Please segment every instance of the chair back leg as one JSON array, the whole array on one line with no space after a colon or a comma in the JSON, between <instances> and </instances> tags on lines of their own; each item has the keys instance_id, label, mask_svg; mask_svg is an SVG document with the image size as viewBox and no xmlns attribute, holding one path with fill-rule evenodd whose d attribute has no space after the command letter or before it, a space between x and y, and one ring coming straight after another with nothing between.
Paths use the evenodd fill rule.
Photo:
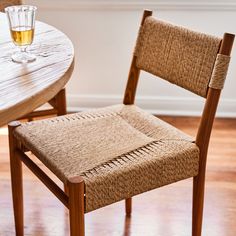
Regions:
<instances>
[{"instance_id":1,"label":"chair back leg","mask_svg":"<svg viewBox=\"0 0 236 236\"><path fill-rule=\"evenodd\" d=\"M125 200L125 204L126 216L131 216L132 210L132 198L128 198Z\"/></svg>"},{"instance_id":2,"label":"chair back leg","mask_svg":"<svg viewBox=\"0 0 236 236\"><path fill-rule=\"evenodd\" d=\"M192 219L192 236L201 236L202 226L203 211L204 197L204 180L200 181L199 176L197 176L193 178L193 200Z\"/></svg>"},{"instance_id":3,"label":"chair back leg","mask_svg":"<svg viewBox=\"0 0 236 236\"><path fill-rule=\"evenodd\" d=\"M208 89L206 101L196 139L196 143L200 150L199 165L199 171L198 175L194 177L193 184L193 200L192 223L192 236L201 236L202 225L203 211L204 198L205 176L207 156L207 153L211 132L214 119L220 96L221 90L209 87ZM234 38L235 37L233 34L225 33L219 49L219 54L227 56L230 56L233 44Z\"/></svg>"},{"instance_id":4,"label":"chair back leg","mask_svg":"<svg viewBox=\"0 0 236 236\"><path fill-rule=\"evenodd\" d=\"M68 184L64 184L64 191L67 196L69 195L69 189L67 185Z\"/></svg>"}]
</instances>

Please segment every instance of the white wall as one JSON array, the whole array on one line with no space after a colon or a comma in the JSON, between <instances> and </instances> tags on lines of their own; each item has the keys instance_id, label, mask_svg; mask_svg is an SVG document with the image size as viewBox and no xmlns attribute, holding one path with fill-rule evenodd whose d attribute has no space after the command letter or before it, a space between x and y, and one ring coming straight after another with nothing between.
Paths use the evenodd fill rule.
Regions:
<instances>
[{"instance_id":1,"label":"white wall","mask_svg":"<svg viewBox=\"0 0 236 236\"><path fill-rule=\"evenodd\" d=\"M213 34L221 37L224 32L236 33L236 3L233 1L214 1L210 0L190 1L166 0L161 2L157 1L134 0L122 1L113 0L108 1L92 0L83 1L79 0L27 0L24 2L38 6L37 19L55 26L67 34L74 44L76 57L76 64L73 76L67 85L68 103L69 110L73 111L93 107L98 107L122 102L123 92L125 87L133 49L142 13L142 9L147 8L154 10L154 15L161 19L185 26L195 30ZM136 101L138 105L159 114L195 115L199 114L203 100L196 96L161 80L155 79L150 75L143 73L140 79ZM232 54L232 59L230 68L217 115L220 116L236 117L236 48L234 47Z\"/></svg>"}]
</instances>

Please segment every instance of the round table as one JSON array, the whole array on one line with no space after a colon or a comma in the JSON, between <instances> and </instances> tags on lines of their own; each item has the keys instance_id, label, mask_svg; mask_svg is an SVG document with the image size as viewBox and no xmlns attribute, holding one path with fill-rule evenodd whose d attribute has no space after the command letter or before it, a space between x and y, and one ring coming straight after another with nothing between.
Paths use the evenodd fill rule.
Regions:
<instances>
[{"instance_id":1,"label":"round table","mask_svg":"<svg viewBox=\"0 0 236 236\"><path fill-rule=\"evenodd\" d=\"M31 112L51 99L63 88L69 79L73 71L74 65L74 49L71 42L67 36L55 28L47 24L36 21L35 30L34 43L28 48L31 52L36 54L37 58L35 62L23 64L14 63L11 59L11 55L16 48L11 39L6 16L4 13L0 13L0 74L0 127L15 119L23 116Z\"/></svg>"}]
</instances>

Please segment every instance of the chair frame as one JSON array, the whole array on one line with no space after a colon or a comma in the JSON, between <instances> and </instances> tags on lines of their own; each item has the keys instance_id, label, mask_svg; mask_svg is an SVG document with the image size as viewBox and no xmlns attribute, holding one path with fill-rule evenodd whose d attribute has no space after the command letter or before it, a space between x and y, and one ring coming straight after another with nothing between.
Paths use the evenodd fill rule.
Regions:
<instances>
[{"instance_id":1,"label":"chair frame","mask_svg":"<svg viewBox=\"0 0 236 236\"><path fill-rule=\"evenodd\" d=\"M84 223L84 218L85 186L83 177L71 177L65 185L64 191L59 188L28 156L24 153L26 151L22 144L14 137L14 130L21 122L15 121L9 124L9 134L10 156L11 174L13 201L16 235L19 236L24 236L23 209L22 169L22 162L46 185L69 210L70 226L70 236L85 236ZM207 154L208 146L213 123L221 91L218 89L208 88L206 101L196 138L196 144L200 149L199 172L197 176L193 177L193 190L192 223L192 236L201 236L203 210L205 177ZM136 90L140 73L140 69L136 67L136 56L133 56L123 102L125 105L134 104ZM219 50L219 53L226 55L230 55L234 38L234 35L225 33ZM129 216L132 210L132 199L129 198L125 200L126 214ZM142 18L141 25L143 25L145 18L152 15L152 11L145 10ZM66 101L61 98L62 103Z\"/></svg>"}]
</instances>

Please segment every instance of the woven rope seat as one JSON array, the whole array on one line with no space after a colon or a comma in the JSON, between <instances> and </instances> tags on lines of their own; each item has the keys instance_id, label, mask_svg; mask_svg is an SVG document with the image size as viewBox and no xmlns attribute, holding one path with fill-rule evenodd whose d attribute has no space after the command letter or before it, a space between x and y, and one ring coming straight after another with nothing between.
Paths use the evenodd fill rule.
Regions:
<instances>
[{"instance_id":1,"label":"woven rope seat","mask_svg":"<svg viewBox=\"0 0 236 236\"><path fill-rule=\"evenodd\" d=\"M158 187L197 175L198 169L199 149L193 142L192 138L168 124L142 110L134 105L116 105L108 107L45 120L30 122L22 124L15 129L15 135L18 140L31 151L60 179L65 182L71 177L82 176L85 182L86 200L86 213L109 204Z\"/></svg>"}]
</instances>

